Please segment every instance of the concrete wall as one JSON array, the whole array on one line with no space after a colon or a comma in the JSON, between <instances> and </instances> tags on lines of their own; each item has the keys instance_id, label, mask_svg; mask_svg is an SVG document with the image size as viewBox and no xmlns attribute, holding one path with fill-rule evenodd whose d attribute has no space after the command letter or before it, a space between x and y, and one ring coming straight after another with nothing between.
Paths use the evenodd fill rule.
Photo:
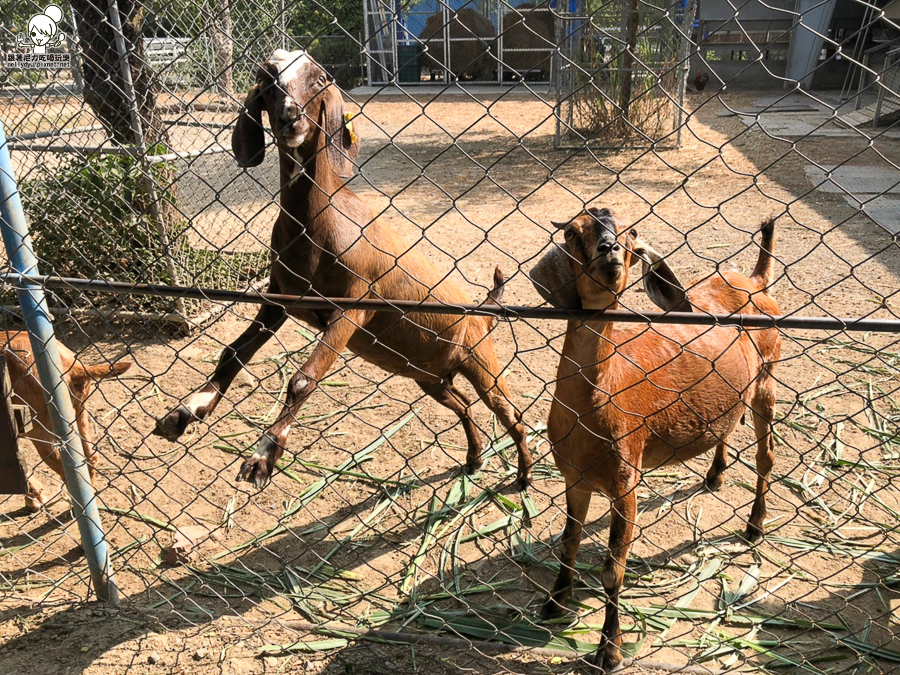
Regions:
<instances>
[{"instance_id":1,"label":"concrete wall","mask_svg":"<svg viewBox=\"0 0 900 675\"><path fill-rule=\"evenodd\" d=\"M730 3L726 0L700 0L698 15L699 20L717 20L724 21L733 19L735 5L739 7L741 20L774 19L790 19L796 0L772 0L765 5L757 0L751 0L745 3Z\"/></svg>"},{"instance_id":2,"label":"concrete wall","mask_svg":"<svg viewBox=\"0 0 900 675\"><path fill-rule=\"evenodd\" d=\"M730 87L758 88L771 86L781 88L781 79L785 72L789 43L785 41L772 46L759 61L760 53L756 47L766 44L766 34L771 31L784 31L789 29L793 23L792 11L796 0L772 0L764 4L758 0L752 0L740 6L739 22L734 20L734 5L726 0L700 0L698 16L702 33L696 36L702 41L691 59L691 78L699 69L708 72L711 78L710 86L726 84ZM754 35L754 43L749 43L739 32L740 28Z\"/></svg>"},{"instance_id":3,"label":"concrete wall","mask_svg":"<svg viewBox=\"0 0 900 675\"><path fill-rule=\"evenodd\" d=\"M691 59L692 75L699 69L709 72L712 79L738 88L783 87L784 82L777 78L785 76L790 41L776 45L762 62L757 62L760 53L750 45L740 46L717 43L714 38L702 43ZM796 10L801 0L772 0L765 5L757 0L752 0L746 4L740 4L740 26L748 31L769 29L786 31L796 24ZM845 43L844 49L852 52L854 45L850 38L858 29L863 18L864 7L853 0L836 0L828 26L828 34L834 40ZM820 60L818 50L812 62L815 71L808 83L811 89L841 89L849 67L849 61L834 58L834 50L825 44L827 61ZM703 29L720 33L738 28L734 19L734 6L726 0L700 0L698 18ZM731 49L737 52L743 48L746 60L731 60ZM716 52L720 59L706 59L709 51ZM810 0L813 7L821 5L821 0ZM799 34L796 29L790 33L789 41ZM814 19L810 14L805 23Z\"/></svg>"}]
</instances>

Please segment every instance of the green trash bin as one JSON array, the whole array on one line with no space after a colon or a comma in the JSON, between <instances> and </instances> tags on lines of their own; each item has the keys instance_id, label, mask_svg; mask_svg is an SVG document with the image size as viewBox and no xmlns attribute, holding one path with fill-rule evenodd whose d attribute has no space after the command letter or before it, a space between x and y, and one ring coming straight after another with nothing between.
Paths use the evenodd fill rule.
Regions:
<instances>
[{"instance_id":1,"label":"green trash bin","mask_svg":"<svg viewBox=\"0 0 900 675\"><path fill-rule=\"evenodd\" d=\"M422 49L422 45L418 44L408 45L398 45L398 81L401 83L417 83L421 81L420 71L420 57Z\"/></svg>"}]
</instances>

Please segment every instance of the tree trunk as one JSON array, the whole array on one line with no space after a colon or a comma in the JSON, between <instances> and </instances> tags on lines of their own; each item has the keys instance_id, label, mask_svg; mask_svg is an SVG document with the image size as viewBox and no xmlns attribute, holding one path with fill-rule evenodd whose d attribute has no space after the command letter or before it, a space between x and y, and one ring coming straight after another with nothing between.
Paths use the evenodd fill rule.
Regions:
<instances>
[{"instance_id":1,"label":"tree trunk","mask_svg":"<svg viewBox=\"0 0 900 675\"><path fill-rule=\"evenodd\" d=\"M232 99L234 95L233 74L233 40L232 29L231 0L207 0L203 6L204 23L206 24L213 52L214 62L214 73L217 92L220 98Z\"/></svg>"},{"instance_id":2,"label":"tree trunk","mask_svg":"<svg viewBox=\"0 0 900 675\"><path fill-rule=\"evenodd\" d=\"M639 28L639 15L638 0L628 0L626 11L626 23L625 48L621 61L622 83L619 104L622 122L626 123L629 118L629 111L633 90L635 55L637 47L637 36ZM627 128L627 123L622 126Z\"/></svg>"},{"instance_id":3,"label":"tree trunk","mask_svg":"<svg viewBox=\"0 0 900 675\"><path fill-rule=\"evenodd\" d=\"M84 74L84 97L114 140L124 145L135 145L136 137L132 122L130 105L115 42L115 32L109 20L109 0L70 0L77 19L79 44L81 48ZM156 92L153 74L146 65L144 45L141 33L143 8L138 0L117 0L126 45L136 101L142 124L145 142L148 148L167 139L166 132L156 108Z\"/></svg>"},{"instance_id":4,"label":"tree trunk","mask_svg":"<svg viewBox=\"0 0 900 675\"><path fill-rule=\"evenodd\" d=\"M142 33L143 7L140 0L117 0L132 82L132 88L142 127L142 139L138 138L132 116L132 108L115 39L116 32L110 21L109 0L70 0L77 20L79 45L81 49L85 99L112 139L123 146L136 147L141 139L148 154L160 154L155 147L160 144L169 149L168 133L156 104L157 93L155 76L147 64ZM136 216L155 229L158 235L158 255L165 256L170 284L179 282L172 257L178 248L175 244L183 218L176 206L175 171L171 164L164 164L151 171L147 170L134 188L133 206Z\"/></svg>"}]
</instances>

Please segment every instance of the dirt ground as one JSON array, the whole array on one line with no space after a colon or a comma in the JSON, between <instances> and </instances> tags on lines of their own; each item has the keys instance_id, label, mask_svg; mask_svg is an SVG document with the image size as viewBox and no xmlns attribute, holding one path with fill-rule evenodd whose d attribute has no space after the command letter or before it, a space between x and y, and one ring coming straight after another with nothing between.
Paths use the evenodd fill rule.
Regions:
<instances>
[{"instance_id":1,"label":"dirt ground","mask_svg":"<svg viewBox=\"0 0 900 675\"><path fill-rule=\"evenodd\" d=\"M0 660L6 673L418 673L565 673L583 669L577 657L530 652L495 654L479 638L587 651L597 642L604 598L597 567L604 560L609 503L595 497L579 561L583 567L572 620L554 626L555 638L537 625L538 611L558 568L555 550L564 520L563 486L542 436L565 326L555 321L502 321L492 334L539 461L530 501L511 490L513 454L484 406L476 407L478 423L497 442L485 469L471 480L460 478L465 438L453 414L421 396L421 389L347 353L300 414L283 471L261 492L234 481L238 465L276 414L286 381L316 340L306 326L289 323L261 350L211 417L174 444L150 435L154 420L205 380L223 346L238 336L255 309L241 305L218 308L218 319L191 337L178 337L157 323L62 322L59 332L87 363L126 358L136 364L125 378L103 383L90 400L103 461L99 497L123 605L118 610L93 603L77 533L62 499L35 516L23 512L21 495L0 499ZM533 306L539 299L525 274L550 241L550 220L565 220L589 203L613 207L660 251L673 252L674 269L685 281L723 266L749 271L758 255L751 237L764 217L778 216L780 276L774 292L785 314L894 318L900 281L900 251L889 235L837 195L814 192L803 171L812 162L877 164L900 160L899 141L884 138L872 149L862 137L778 139L717 112L750 106L759 92L730 92L720 98L693 96L682 148L571 153L553 148L553 104L517 95L494 100L377 98L364 102L353 126L363 139L362 170L351 187L476 298L484 297L496 264L509 276L505 303ZM744 425L730 439L732 461L723 488L714 494L701 489L709 457L646 474L640 490L639 536L633 548L623 608L627 642L640 659L734 670L764 667L789 672L890 672L899 661L897 571L900 560L897 423L900 352L895 335L786 331L779 381L778 447L765 542L751 548L739 536L749 514L755 477L753 432ZM271 229L276 172L272 152L263 167L239 176L226 155L189 164L183 194L210 193L197 201L194 241L228 249L261 247ZM190 564L166 565L160 552L188 525L207 531ZM401 644L339 632L343 628L455 636L469 644ZM637 284L621 301L626 309L651 307ZM43 466L34 471L46 486L60 485ZM196 129L183 146L207 143Z\"/></svg>"}]
</instances>

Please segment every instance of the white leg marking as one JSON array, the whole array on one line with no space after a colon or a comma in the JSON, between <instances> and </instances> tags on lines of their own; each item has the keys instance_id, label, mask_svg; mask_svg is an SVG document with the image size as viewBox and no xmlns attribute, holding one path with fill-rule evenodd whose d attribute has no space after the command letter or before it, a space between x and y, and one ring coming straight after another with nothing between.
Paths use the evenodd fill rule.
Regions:
<instances>
[{"instance_id":1,"label":"white leg marking","mask_svg":"<svg viewBox=\"0 0 900 675\"><path fill-rule=\"evenodd\" d=\"M187 404L187 407L193 415L197 415L198 410L207 406L213 401L216 395L214 392L199 392L191 396Z\"/></svg>"}]
</instances>

